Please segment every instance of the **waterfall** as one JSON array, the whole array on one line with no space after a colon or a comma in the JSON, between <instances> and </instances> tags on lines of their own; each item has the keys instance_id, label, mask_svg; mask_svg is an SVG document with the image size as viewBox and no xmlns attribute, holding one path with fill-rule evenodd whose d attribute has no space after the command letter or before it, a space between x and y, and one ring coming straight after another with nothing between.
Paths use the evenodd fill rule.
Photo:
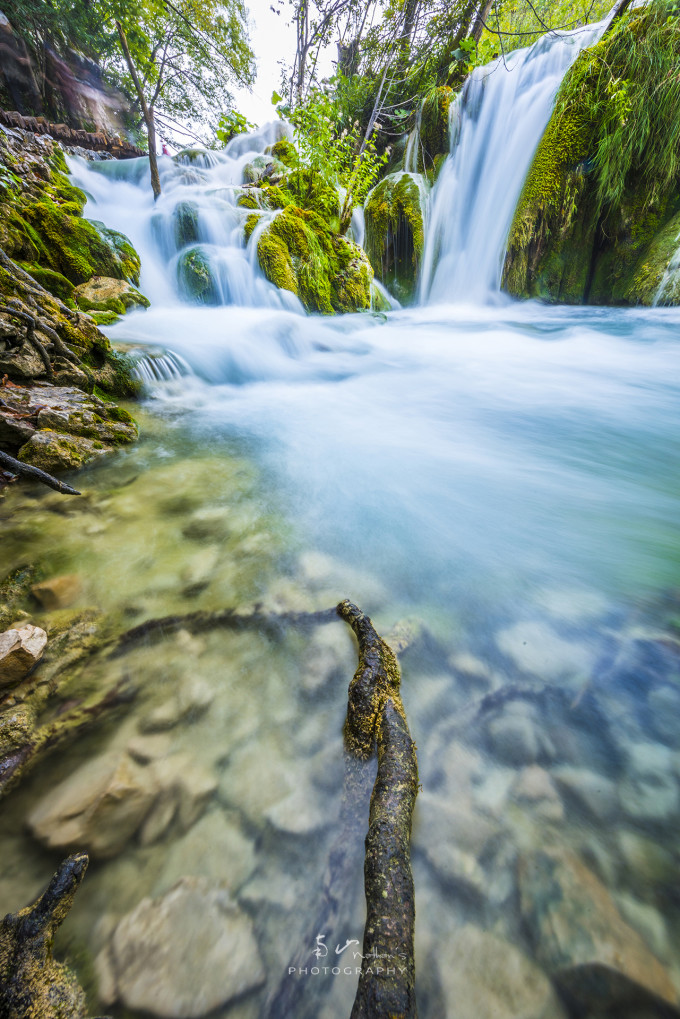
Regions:
<instances>
[{"instance_id":1,"label":"waterfall","mask_svg":"<svg viewBox=\"0 0 680 1019\"><path fill-rule=\"evenodd\" d=\"M499 291L506 242L520 194L537 147L550 117L556 93L566 72L581 50L595 43L606 27L607 20L573 32L546 34L531 47L514 52L476 70L470 76L457 100L450 105L451 152L443 167L432 196L429 227L421 271L420 302L484 302Z\"/></svg>"},{"instance_id":2,"label":"waterfall","mask_svg":"<svg viewBox=\"0 0 680 1019\"><path fill-rule=\"evenodd\" d=\"M678 284L680 284L680 232L675 239L676 248L662 277L656 292L653 303L654 307L677 303L677 296Z\"/></svg>"},{"instance_id":3,"label":"waterfall","mask_svg":"<svg viewBox=\"0 0 680 1019\"><path fill-rule=\"evenodd\" d=\"M262 172L257 160L269 146L292 132L289 126L276 121L246 135L237 136L221 152L190 148L172 158L163 155L158 162L163 193L155 203L148 183L149 170L146 158L90 164L73 157L68 161L75 183L88 193L85 215L127 235L142 259L141 289L156 307L183 304L234 305L253 308L263 307L302 313L302 306L296 296L269 283L260 269L255 250L259 231L254 231L247 245L244 239L244 225L255 209L237 204L246 195L253 206L258 200L258 189L243 188L244 181ZM262 222L272 219L272 213L262 212Z\"/></svg>"}]
</instances>

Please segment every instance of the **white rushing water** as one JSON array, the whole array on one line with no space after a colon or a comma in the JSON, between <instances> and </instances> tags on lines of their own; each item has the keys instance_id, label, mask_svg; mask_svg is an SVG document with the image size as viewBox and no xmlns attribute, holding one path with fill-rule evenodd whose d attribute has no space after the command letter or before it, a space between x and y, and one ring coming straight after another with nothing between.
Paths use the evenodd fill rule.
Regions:
<instances>
[{"instance_id":1,"label":"white rushing water","mask_svg":"<svg viewBox=\"0 0 680 1019\"><path fill-rule=\"evenodd\" d=\"M331 320L305 315L296 297L269 284L241 239L246 210L236 206L244 165L280 135L281 125L267 126L187 165L161 159L163 196L153 204L145 160L88 165L73 161L76 179L91 197L86 214L128 234L142 257L142 289L152 300L151 309L133 313L108 331L115 342L169 349L180 361L146 359L139 368L148 380L184 375L180 382L155 393L169 408L186 410L185 425L201 434L232 432L254 436L309 540L352 558L372 555L406 597L430 588L435 573L443 585L466 562L466 578L488 590L559 580L618 588L667 582L675 567L674 517L678 498L666 479L675 455L670 448L678 376L677 313L553 308L512 302L496 293L496 307L488 305L489 294L497 291L505 238L518 194L562 75L579 51L602 32L601 24L580 32L543 39L530 49L476 72L455 112L460 126L434 194L423 286L430 306L373 317L360 314ZM220 285L212 307L198 306L182 299L177 270L183 252L177 217L188 201L198 209L198 240Z\"/></svg>"},{"instance_id":2,"label":"white rushing water","mask_svg":"<svg viewBox=\"0 0 680 1019\"><path fill-rule=\"evenodd\" d=\"M581 50L597 41L606 25L605 21L576 32L546 35L530 48L519 50L475 70L450 110L451 155L444 166L434 192L421 274L420 291L422 301L484 301L499 291L506 242L517 203L534 154L549 119L556 93L564 75Z\"/></svg>"}]
</instances>

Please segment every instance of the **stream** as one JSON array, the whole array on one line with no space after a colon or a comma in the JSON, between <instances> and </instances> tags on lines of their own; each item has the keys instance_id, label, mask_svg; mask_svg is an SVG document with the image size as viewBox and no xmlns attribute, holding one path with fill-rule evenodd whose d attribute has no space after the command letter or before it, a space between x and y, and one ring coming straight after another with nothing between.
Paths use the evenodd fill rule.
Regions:
<instances>
[{"instance_id":1,"label":"stream","mask_svg":"<svg viewBox=\"0 0 680 1019\"><path fill-rule=\"evenodd\" d=\"M498 292L503 245L522 179L550 111L551 97L577 47L557 41L549 70L525 75L531 126L518 138L525 169L504 177L503 166L485 166L486 209L468 209L453 152L431 197L431 230L421 304L407 309L327 318L305 314L296 297L267 283L241 239L246 210L236 204L245 165L285 129L275 124L186 162L161 159L162 198L153 206L145 161L70 163L75 180L90 196L85 214L127 234L142 257L141 288L152 304L106 330L113 343L135 353L147 382L138 444L82 476L82 499L10 491L3 510L9 565L19 565L28 544L54 571L85 577L77 607L99 610L120 629L163 615L261 604L270 611L328 608L347 596L371 615L380 633L410 633L402 660L404 701L418 752L422 787L414 819L413 861L417 908L417 982L420 1019L628 1015L625 994L574 991L563 967L617 960L634 984L630 1016L663 1015L658 1001L680 994L680 901L677 892L680 792L679 310L556 307L512 301ZM58 945L73 959L96 1016L203 1015L240 1019L275 1016L267 1002L307 944L310 968L299 1018L340 1019L349 1015L357 981L352 967L324 974L309 930L339 810L342 781L342 722L356 653L340 622L309 633L187 632L97 663L102 676L133 677L138 696L123 717L53 755L6 801L1 839L0 912L33 899L65 853L49 834L65 824L58 798L96 781L97 761L129 753L139 769L157 768L161 790L183 788L176 807L158 806L124 839L106 829ZM208 896L225 887L250 925L227 996L220 1000L218 955L208 975L188 961L173 1001L161 979L125 976L124 952L144 954L143 899L160 897L189 875L195 883L163 931L193 958L209 932ZM182 290L176 210L188 201L197 207L198 239L219 291L214 306L193 305ZM498 155L483 98L546 58L545 42L474 92L458 134L477 160ZM363 935L360 861L343 928L321 933L331 950ZM589 913L590 947L577 923L545 919L561 900ZM537 876L546 857L556 865L548 888ZM468 114L487 139L472 139Z\"/></svg>"}]
</instances>

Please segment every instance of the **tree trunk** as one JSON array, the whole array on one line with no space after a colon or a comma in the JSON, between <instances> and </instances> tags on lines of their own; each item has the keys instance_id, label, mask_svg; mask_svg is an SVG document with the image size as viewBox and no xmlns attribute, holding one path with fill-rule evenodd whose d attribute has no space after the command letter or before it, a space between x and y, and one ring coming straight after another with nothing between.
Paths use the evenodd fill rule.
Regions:
<instances>
[{"instance_id":1,"label":"tree trunk","mask_svg":"<svg viewBox=\"0 0 680 1019\"><path fill-rule=\"evenodd\" d=\"M470 34L470 38L472 39L478 44L485 26L489 13L493 4L493 0L486 0L486 2L480 7L475 20L473 28Z\"/></svg>"},{"instance_id":2,"label":"tree trunk","mask_svg":"<svg viewBox=\"0 0 680 1019\"><path fill-rule=\"evenodd\" d=\"M157 200L161 193L161 188L157 162L155 121L153 108L147 105L142 86L132 60L126 36L121 23L116 20L116 26L127 65L134 84L147 129L148 136L149 156L152 189L154 194L154 199Z\"/></svg>"}]
</instances>

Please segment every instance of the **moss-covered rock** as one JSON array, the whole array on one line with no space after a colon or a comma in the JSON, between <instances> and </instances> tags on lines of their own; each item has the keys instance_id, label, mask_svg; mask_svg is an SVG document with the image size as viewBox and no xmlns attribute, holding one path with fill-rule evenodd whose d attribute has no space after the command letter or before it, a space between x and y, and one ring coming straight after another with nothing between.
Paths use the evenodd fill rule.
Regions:
<instances>
[{"instance_id":1,"label":"moss-covered rock","mask_svg":"<svg viewBox=\"0 0 680 1019\"><path fill-rule=\"evenodd\" d=\"M413 298L416 289L419 269L424 246L424 202L427 184L419 174L398 172L386 177L368 194L365 205L366 240L365 245L367 254L376 276L402 302L407 302Z\"/></svg>"},{"instance_id":2,"label":"moss-covered rock","mask_svg":"<svg viewBox=\"0 0 680 1019\"><path fill-rule=\"evenodd\" d=\"M678 196L674 189L632 170L623 180L617 201L609 200L603 190L602 140L611 129L607 124L612 101L610 93L612 76L619 75L629 93L646 88L648 82L634 79L644 65L647 19L656 15L651 6L633 12L595 46L583 51L567 74L559 91L554 111L535 156L523 188L510 231L502 285L512 295L569 303L620 304L650 303L674 253L669 222L678 209ZM645 160L642 150L637 159Z\"/></svg>"},{"instance_id":3,"label":"moss-covered rock","mask_svg":"<svg viewBox=\"0 0 680 1019\"><path fill-rule=\"evenodd\" d=\"M71 286L81 284L95 275L103 275L139 283L140 260L128 238L102 224L82 219L86 198L85 193L70 182L61 150L48 138L38 138L25 132L0 135L0 246L10 257L19 260L45 288L62 300L71 300Z\"/></svg>"},{"instance_id":4,"label":"moss-covered rock","mask_svg":"<svg viewBox=\"0 0 680 1019\"><path fill-rule=\"evenodd\" d=\"M177 274L180 290L184 298L201 304L214 305L219 304L219 295L217 285L213 276L209 258L200 246L193 246L180 255L177 266Z\"/></svg>"},{"instance_id":5,"label":"moss-covered rock","mask_svg":"<svg viewBox=\"0 0 680 1019\"><path fill-rule=\"evenodd\" d=\"M137 307L145 308L149 306L149 300L130 284L123 280L101 277L95 277L74 289L73 295L78 307L83 311L110 312L117 316L123 315L132 308Z\"/></svg>"},{"instance_id":6,"label":"moss-covered rock","mask_svg":"<svg viewBox=\"0 0 680 1019\"><path fill-rule=\"evenodd\" d=\"M293 168L297 166L299 159L297 151L293 143L286 138L282 138L273 145L265 149L265 154L270 154L290 168Z\"/></svg>"},{"instance_id":7,"label":"moss-covered rock","mask_svg":"<svg viewBox=\"0 0 680 1019\"><path fill-rule=\"evenodd\" d=\"M624 296L632 303L638 302L644 305L650 306L657 302L661 304L680 305L680 266L677 261L680 250L680 213L676 213L654 237L644 250L630 275L629 287Z\"/></svg>"},{"instance_id":8,"label":"moss-covered rock","mask_svg":"<svg viewBox=\"0 0 680 1019\"><path fill-rule=\"evenodd\" d=\"M184 201L177 204L173 213L173 222L175 242L178 249L197 243L199 239L198 224L198 208L195 202Z\"/></svg>"},{"instance_id":9,"label":"moss-covered rock","mask_svg":"<svg viewBox=\"0 0 680 1019\"><path fill-rule=\"evenodd\" d=\"M257 250L259 263L266 277L279 288L288 290L297 295L307 309L325 314L366 310L370 307L370 289L373 275L370 265L361 249L346 238L336 235L315 212L290 205L279 213L263 231L258 240Z\"/></svg>"}]
</instances>

